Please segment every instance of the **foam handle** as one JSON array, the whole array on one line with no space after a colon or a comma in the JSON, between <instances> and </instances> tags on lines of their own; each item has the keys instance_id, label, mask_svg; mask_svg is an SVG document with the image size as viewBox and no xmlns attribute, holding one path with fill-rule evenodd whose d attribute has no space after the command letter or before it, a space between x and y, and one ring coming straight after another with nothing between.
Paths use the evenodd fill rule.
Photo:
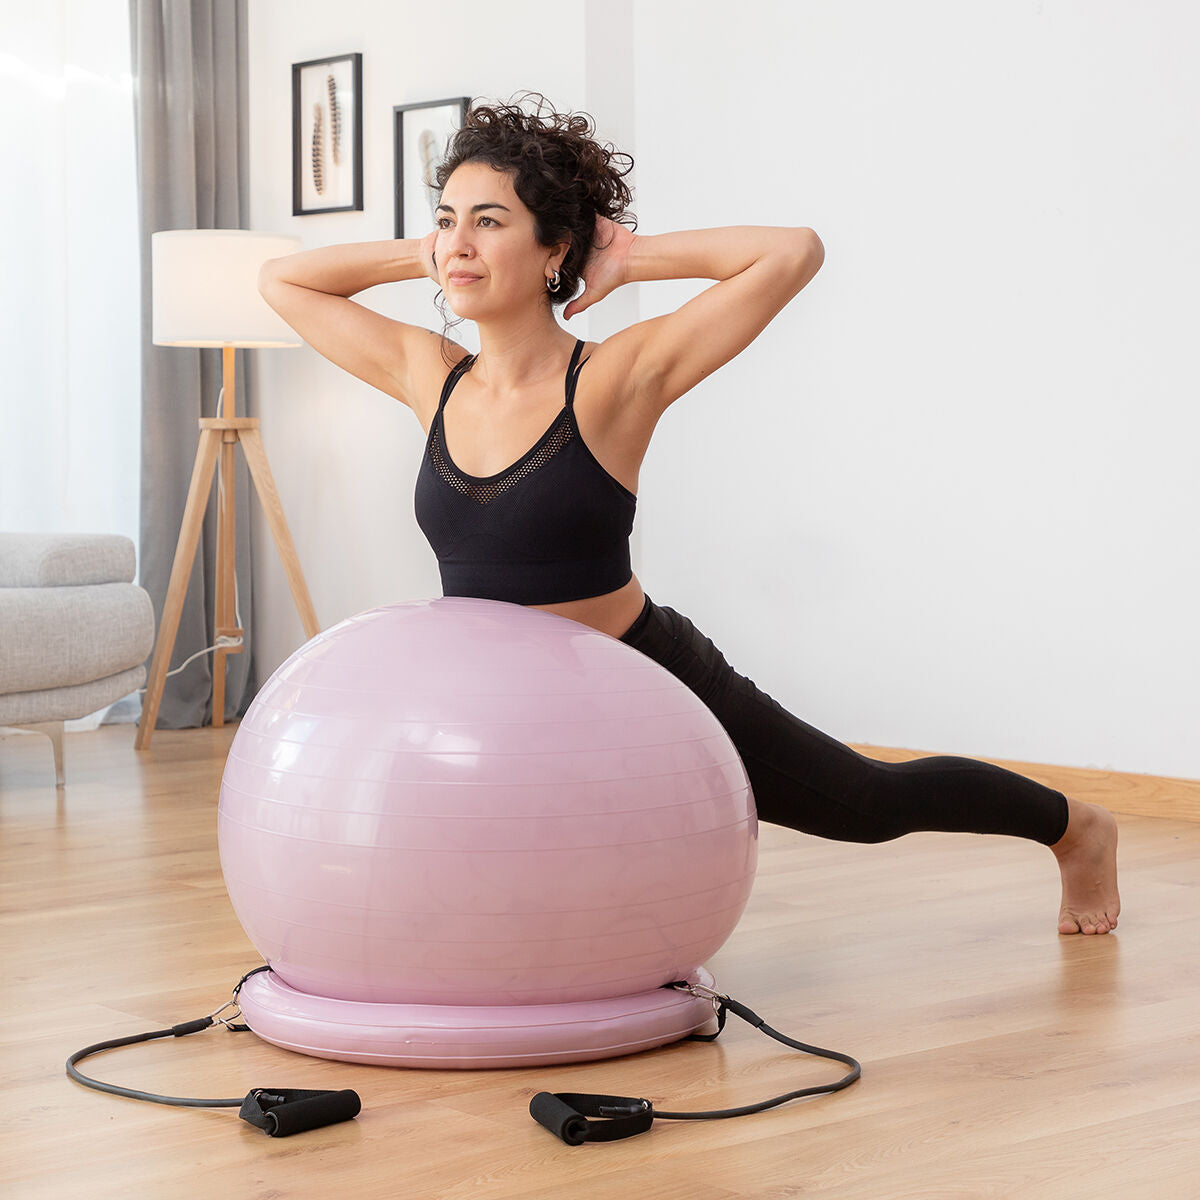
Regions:
<instances>
[{"instance_id":1,"label":"foam handle","mask_svg":"<svg viewBox=\"0 0 1200 1200\"><path fill-rule=\"evenodd\" d=\"M285 1137L352 1119L361 1112L361 1100L354 1090L328 1091L281 1090L274 1092L257 1088L247 1095L239 1115L250 1123L262 1129L271 1137Z\"/></svg>"},{"instance_id":2,"label":"foam handle","mask_svg":"<svg viewBox=\"0 0 1200 1200\"><path fill-rule=\"evenodd\" d=\"M266 1114L268 1135L274 1137L284 1137L355 1118L361 1110L361 1100L354 1090L340 1090L325 1095L295 1101L272 1109Z\"/></svg>"},{"instance_id":3,"label":"foam handle","mask_svg":"<svg viewBox=\"0 0 1200 1200\"><path fill-rule=\"evenodd\" d=\"M532 1098L529 1108L530 1114L536 1121L569 1145L580 1145L587 1139L588 1129L588 1121L578 1112L551 1093L539 1092Z\"/></svg>"}]
</instances>

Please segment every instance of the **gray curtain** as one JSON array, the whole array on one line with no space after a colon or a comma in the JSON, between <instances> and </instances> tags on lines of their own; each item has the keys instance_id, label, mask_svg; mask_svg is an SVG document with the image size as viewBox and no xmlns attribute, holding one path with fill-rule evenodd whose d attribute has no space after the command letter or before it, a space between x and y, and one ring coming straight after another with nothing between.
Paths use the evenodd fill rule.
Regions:
<instances>
[{"instance_id":1,"label":"gray curtain","mask_svg":"<svg viewBox=\"0 0 1200 1200\"><path fill-rule=\"evenodd\" d=\"M221 351L152 345L151 234L165 229L245 228L248 213L246 0L130 0L137 144L142 280L142 438L140 580L152 597L157 622L161 618L199 437L198 418L215 416L221 381ZM172 669L214 642L216 491L213 487L170 665ZM243 654L227 657L226 717L242 714L254 693L249 630L252 618L247 470L239 452L236 483L238 607L245 640ZM203 655L166 682L157 728L193 727L211 721L212 655ZM239 416L248 414L249 379L239 350L237 387Z\"/></svg>"}]
</instances>

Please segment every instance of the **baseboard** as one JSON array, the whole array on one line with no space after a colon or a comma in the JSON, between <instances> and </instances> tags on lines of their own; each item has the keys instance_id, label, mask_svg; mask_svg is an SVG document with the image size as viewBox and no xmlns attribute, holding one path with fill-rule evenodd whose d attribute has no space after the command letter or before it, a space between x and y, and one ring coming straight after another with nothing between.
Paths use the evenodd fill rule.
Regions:
<instances>
[{"instance_id":1,"label":"baseboard","mask_svg":"<svg viewBox=\"0 0 1200 1200\"><path fill-rule=\"evenodd\" d=\"M1099 804L1115 813L1200 822L1200 781L994 759L971 756L1014 771L1076 798ZM869 757L892 763L942 752L909 750L857 745L854 749Z\"/></svg>"}]
</instances>

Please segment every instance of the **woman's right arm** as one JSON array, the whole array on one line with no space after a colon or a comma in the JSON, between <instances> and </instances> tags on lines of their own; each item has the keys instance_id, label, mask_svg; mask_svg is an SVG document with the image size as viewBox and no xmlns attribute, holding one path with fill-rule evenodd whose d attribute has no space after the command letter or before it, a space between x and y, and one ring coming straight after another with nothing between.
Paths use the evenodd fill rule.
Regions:
<instances>
[{"instance_id":1,"label":"woman's right arm","mask_svg":"<svg viewBox=\"0 0 1200 1200\"><path fill-rule=\"evenodd\" d=\"M440 336L430 330L392 320L350 299L352 295L379 284L432 277L432 237L425 239L409 239L329 246L267 261L259 272L259 291L267 302L309 345L338 366L411 407L432 389L435 395L447 371Z\"/></svg>"}]
</instances>

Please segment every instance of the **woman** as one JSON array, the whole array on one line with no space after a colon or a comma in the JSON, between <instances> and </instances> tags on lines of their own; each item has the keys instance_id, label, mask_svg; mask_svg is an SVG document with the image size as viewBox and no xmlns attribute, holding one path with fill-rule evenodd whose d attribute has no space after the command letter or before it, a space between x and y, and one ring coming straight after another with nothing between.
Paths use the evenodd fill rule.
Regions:
<instances>
[{"instance_id":1,"label":"woman","mask_svg":"<svg viewBox=\"0 0 1200 1200\"><path fill-rule=\"evenodd\" d=\"M629 548L640 466L658 420L670 404L745 348L820 269L825 251L813 229L743 227L636 236L629 229L628 158L596 142L587 115L544 112L540 97L534 112L516 105L474 106L438 172L437 228L427 238L327 247L266 264L259 283L264 297L310 345L338 365L409 406L429 436L417 483L417 518L438 557L445 592L528 604L594 627L653 657L695 691L718 716L743 757L761 819L828 838L874 843L922 830L1002 833L1042 841L1054 852L1062 875L1061 933L1107 934L1117 925L1116 823L1109 813L989 764L943 755L893 765L868 759L800 721L728 666L716 647L677 611L653 604L630 569ZM556 319L580 313L626 282L700 277L718 281L674 312L632 326L600 343L579 343ZM456 317L476 321L482 351L475 357L445 337L379 315L349 299L370 286L427 276L436 279Z\"/></svg>"}]
</instances>

